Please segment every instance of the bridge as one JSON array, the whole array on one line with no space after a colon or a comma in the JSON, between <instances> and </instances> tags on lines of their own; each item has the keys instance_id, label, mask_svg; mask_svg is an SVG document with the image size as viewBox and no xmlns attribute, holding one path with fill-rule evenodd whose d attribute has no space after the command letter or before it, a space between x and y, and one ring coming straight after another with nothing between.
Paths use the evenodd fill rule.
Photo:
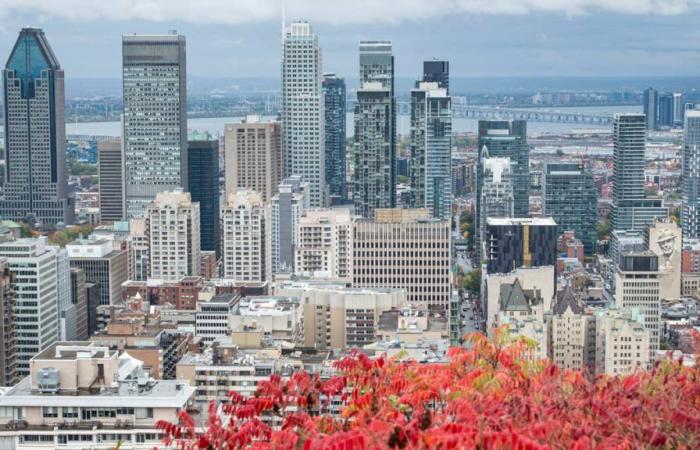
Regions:
<instances>
[{"instance_id":1,"label":"bridge","mask_svg":"<svg viewBox=\"0 0 700 450\"><path fill-rule=\"evenodd\" d=\"M468 105L461 103L452 103L453 117L480 120L525 120L531 122L562 123L573 124L610 126L613 122L613 115L599 114L587 114L576 112L566 112L566 109L560 110L542 110L475 105ZM397 101L397 114L405 116L410 115L410 101ZM354 110L355 100L348 100L347 107L349 112Z\"/></svg>"}]
</instances>

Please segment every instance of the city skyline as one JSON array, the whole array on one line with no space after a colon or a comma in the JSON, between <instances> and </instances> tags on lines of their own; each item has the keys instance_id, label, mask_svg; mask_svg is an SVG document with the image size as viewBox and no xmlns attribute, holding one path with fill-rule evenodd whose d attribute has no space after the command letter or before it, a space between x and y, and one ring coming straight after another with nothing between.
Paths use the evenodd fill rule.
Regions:
<instances>
[{"instance_id":1,"label":"city skyline","mask_svg":"<svg viewBox=\"0 0 700 450\"><path fill-rule=\"evenodd\" d=\"M692 26L700 16L697 2L655 1L636 0L599 6L593 1L560 2L553 0L522 3L498 1L485 5L480 2L417 2L391 9L392 2L363 2L373 7L364 8L354 5L325 5L315 2L287 2L284 15L288 24L299 18L311 21L324 46L324 70L336 72L340 76L356 74L355 59L350 57L361 39L385 39L394 42L397 76L410 76L421 71L421 61L435 57L450 60L452 76L657 76L669 73L680 75L700 74L700 60L694 55L700 47ZM6 0L0 30L0 47L8 48L16 30L29 23L44 28L68 73L81 73L80 77L115 78L119 76L118 56L120 35L135 33L163 33L173 28L188 37L191 76L260 76L279 72L277 56L281 43L282 1L266 1L253 7L246 2L228 3L211 1L219 13L200 12L179 3L149 2L149 7L119 8L73 2L74 8L61 8L36 2L15 3ZM653 36L646 32L650 27L656 30ZM652 15L654 7L663 13ZM576 51L576 58L570 58L572 49Z\"/></svg>"}]
</instances>

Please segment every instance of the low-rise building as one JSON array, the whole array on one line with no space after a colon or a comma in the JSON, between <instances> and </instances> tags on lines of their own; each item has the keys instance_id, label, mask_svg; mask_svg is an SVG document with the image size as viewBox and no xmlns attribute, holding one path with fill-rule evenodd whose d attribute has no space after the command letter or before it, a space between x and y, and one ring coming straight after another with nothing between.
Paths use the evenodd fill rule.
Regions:
<instances>
[{"instance_id":1,"label":"low-rise building","mask_svg":"<svg viewBox=\"0 0 700 450\"><path fill-rule=\"evenodd\" d=\"M628 374L638 370L646 370L650 365L650 331L645 328L641 317L637 311L623 312L613 309L596 311L596 373L614 376Z\"/></svg>"}]
</instances>

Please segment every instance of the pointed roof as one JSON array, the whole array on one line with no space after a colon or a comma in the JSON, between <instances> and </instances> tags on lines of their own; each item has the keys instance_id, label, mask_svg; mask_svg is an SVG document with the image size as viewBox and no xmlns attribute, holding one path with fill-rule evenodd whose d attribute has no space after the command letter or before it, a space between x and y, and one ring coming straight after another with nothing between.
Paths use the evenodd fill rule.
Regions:
<instances>
[{"instance_id":1,"label":"pointed roof","mask_svg":"<svg viewBox=\"0 0 700 450\"><path fill-rule=\"evenodd\" d=\"M570 286L566 286L565 290L557 292L557 300L553 308L553 313L556 315L562 315L569 307L571 310L574 314L582 314L584 311L584 306L576 297L573 290Z\"/></svg>"},{"instance_id":2,"label":"pointed roof","mask_svg":"<svg viewBox=\"0 0 700 450\"><path fill-rule=\"evenodd\" d=\"M532 307L542 302L540 291L536 289L530 290L523 289L519 279L516 278L512 284L502 284L500 287L500 294L499 298L500 308L501 311L531 311Z\"/></svg>"},{"instance_id":3,"label":"pointed roof","mask_svg":"<svg viewBox=\"0 0 700 450\"><path fill-rule=\"evenodd\" d=\"M488 149L486 145L483 145L481 150L481 154L480 156L482 159L487 158L489 158L489 153Z\"/></svg>"}]
</instances>

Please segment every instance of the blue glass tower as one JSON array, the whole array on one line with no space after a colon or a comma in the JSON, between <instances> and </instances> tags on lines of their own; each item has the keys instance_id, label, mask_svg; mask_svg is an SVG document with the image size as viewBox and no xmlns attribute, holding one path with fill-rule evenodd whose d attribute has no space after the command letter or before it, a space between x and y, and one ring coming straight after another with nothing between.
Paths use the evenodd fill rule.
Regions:
<instances>
[{"instance_id":1,"label":"blue glass tower","mask_svg":"<svg viewBox=\"0 0 700 450\"><path fill-rule=\"evenodd\" d=\"M200 246L202 251L216 251L218 258L220 250L220 205L219 182L219 149L217 140L199 140L195 141L188 141L188 188L193 202L200 202Z\"/></svg>"},{"instance_id":2,"label":"blue glass tower","mask_svg":"<svg viewBox=\"0 0 700 450\"><path fill-rule=\"evenodd\" d=\"M33 28L23 28L20 33L3 72L3 86L5 102L5 139L6 155L4 197L0 203L0 210L3 218L16 220L37 221L42 224L73 223L73 202L68 199L65 157L64 82L64 73L42 30Z\"/></svg>"},{"instance_id":3,"label":"blue glass tower","mask_svg":"<svg viewBox=\"0 0 700 450\"><path fill-rule=\"evenodd\" d=\"M324 74L323 88L325 107L325 170L326 184L329 191L331 204L343 203L347 198L346 173L346 93L345 80L332 73Z\"/></svg>"}]
</instances>

